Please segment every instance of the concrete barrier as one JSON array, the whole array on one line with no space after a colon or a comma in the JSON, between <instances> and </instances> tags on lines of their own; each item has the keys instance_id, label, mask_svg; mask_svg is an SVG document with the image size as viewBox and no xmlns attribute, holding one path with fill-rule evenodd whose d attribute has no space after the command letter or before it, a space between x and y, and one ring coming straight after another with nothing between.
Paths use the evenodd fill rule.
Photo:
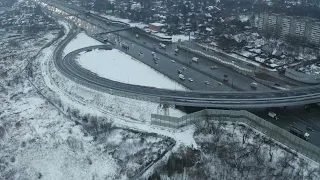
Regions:
<instances>
[{"instance_id":1,"label":"concrete barrier","mask_svg":"<svg viewBox=\"0 0 320 180\"><path fill-rule=\"evenodd\" d=\"M259 131L273 139L291 148L315 161L320 162L320 148L302 139L279 127L251 113L243 110L223 110L207 109L183 116L179 118L175 117L166 116L153 114L151 116L151 124L176 129L188 125L195 123L195 122L210 119L219 121L240 122L244 123L253 128Z\"/></svg>"},{"instance_id":2,"label":"concrete barrier","mask_svg":"<svg viewBox=\"0 0 320 180\"><path fill-rule=\"evenodd\" d=\"M206 58L215 62L231 68L239 73L246 75L253 76L254 76L254 72L253 70L248 68L242 67L234 63L227 61L224 60L212 54L203 52L204 51L197 50L187 46L188 45L180 44L179 43L178 48L184 49L182 50L188 51L192 53L194 53L202 57Z\"/></svg>"}]
</instances>

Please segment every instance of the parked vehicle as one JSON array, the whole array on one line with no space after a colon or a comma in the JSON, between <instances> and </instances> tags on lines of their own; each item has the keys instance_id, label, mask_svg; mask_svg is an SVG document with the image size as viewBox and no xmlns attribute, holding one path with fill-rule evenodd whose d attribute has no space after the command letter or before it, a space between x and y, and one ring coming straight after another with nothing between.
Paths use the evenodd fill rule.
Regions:
<instances>
[{"instance_id":1,"label":"parked vehicle","mask_svg":"<svg viewBox=\"0 0 320 180\"><path fill-rule=\"evenodd\" d=\"M222 86L224 84L222 82L218 82L218 85Z\"/></svg>"},{"instance_id":2,"label":"parked vehicle","mask_svg":"<svg viewBox=\"0 0 320 180\"><path fill-rule=\"evenodd\" d=\"M178 74L182 74L182 70L178 69Z\"/></svg>"},{"instance_id":3,"label":"parked vehicle","mask_svg":"<svg viewBox=\"0 0 320 180\"><path fill-rule=\"evenodd\" d=\"M198 58L197 57L193 57L192 60L194 62L198 63Z\"/></svg>"},{"instance_id":4,"label":"parked vehicle","mask_svg":"<svg viewBox=\"0 0 320 180\"><path fill-rule=\"evenodd\" d=\"M175 61L173 60L170 61L173 63L175 63Z\"/></svg>"},{"instance_id":5,"label":"parked vehicle","mask_svg":"<svg viewBox=\"0 0 320 180\"><path fill-rule=\"evenodd\" d=\"M185 80L185 79L184 75L180 74L179 73L179 77L181 80Z\"/></svg>"},{"instance_id":6,"label":"parked vehicle","mask_svg":"<svg viewBox=\"0 0 320 180\"><path fill-rule=\"evenodd\" d=\"M271 112L268 112L268 116L269 116L274 119L277 120L278 120L277 114L273 112L269 111Z\"/></svg>"},{"instance_id":7,"label":"parked vehicle","mask_svg":"<svg viewBox=\"0 0 320 180\"><path fill-rule=\"evenodd\" d=\"M151 56L155 56L156 55L155 52L150 53L153 55Z\"/></svg>"},{"instance_id":8,"label":"parked vehicle","mask_svg":"<svg viewBox=\"0 0 320 180\"><path fill-rule=\"evenodd\" d=\"M191 82L195 81L191 78L189 78L187 79Z\"/></svg>"},{"instance_id":9,"label":"parked vehicle","mask_svg":"<svg viewBox=\"0 0 320 180\"><path fill-rule=\"evenodd\" d=\"M204 82L206 83L204 84L209 85L209 82L207 81Z\"/></svg>"},{"instance_id":10,"label":"parked vehicle","mask_svg":"<svg viewBox=\"0 0 320 180\"><path fill-rule=\"evenodd\" d=\"M136 38L139 38L139 34L136 34Z\"/></svg>"},{"instance_id":11,"label":"parked vehicle","mask_svg":"<svg viewBox=\"0 0 320 180\"><path fill-rule=\"evenodd\" d=\"M139 54L139 56L143 55L143 52L139 52L138 56Z\"/></svg>"}]
</instances>

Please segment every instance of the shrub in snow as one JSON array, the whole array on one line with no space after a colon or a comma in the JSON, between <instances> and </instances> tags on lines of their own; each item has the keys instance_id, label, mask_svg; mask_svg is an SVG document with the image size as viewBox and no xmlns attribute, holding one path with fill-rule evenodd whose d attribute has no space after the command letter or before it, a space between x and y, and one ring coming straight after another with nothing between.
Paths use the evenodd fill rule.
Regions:
<instances>
[{"instance_id":1,"label":"shrub in snow","mask_svg":"<svg viewBox=\"0 0 320 180\"><path fill-rule=\"evenodd\" d=\"M3 139L5 135L5 130L3 126L0 126L0 139Z\"/></svg>"}]
</instances>

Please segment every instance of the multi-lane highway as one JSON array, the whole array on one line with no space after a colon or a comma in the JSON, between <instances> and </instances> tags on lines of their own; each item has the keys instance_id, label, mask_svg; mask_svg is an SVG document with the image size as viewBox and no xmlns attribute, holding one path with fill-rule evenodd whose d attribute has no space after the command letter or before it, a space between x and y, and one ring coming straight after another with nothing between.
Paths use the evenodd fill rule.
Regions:
<instances>
[{"instance_id":1,"label":"multi-lane highway","mask_svg":"<svg viewBox=\"0 0 320 180\"><path fill-rule=\"evenodd\" d=\"M85 50L98 48L100 47L87 47L83 49L72 52L63 58L62 57L62 49L71 39L68 37L56 51L55 60L55 64L60 71L71 79L81 83L87 86L95 88L103 91L109 89L114 89L119 91L123 91L137 95L144 95L159 98L161 103L165 103L188 106L213 107L239 108L262 107L274 107L296 105L315 103L320 101L320 86L315 86L287 91L277 91L255 92L223 92L201 91L189 91L185 92L181 91L166 90L148 87L139 86L121 83L102 78L78 66L74 59L77 54ZM100 21L95 23L101 23Z\"/></svg>"},{"instance_id":2,"label":"multi-lane highway","mask_svg":"<svg viewBox=\"0 0 320 180\"><path fill-rule=\"evenodd\" d=\"M185 67L192 71L187 72L186 76L193 78L200 75L201 77L204 76L201 80L194 83L198 86L192 85L184 85L188 87L192 86L194 87L190 89L201 90L207 90L230 91L234 90L241 91L247 91L251 89L251 84L253 81L251 78L236 72L231 69L218 65L207 59L201 58L199 56L199 64L195 63L191 64L188 63L194 55L181 51L178 56L174 56L174 50L177 44L169 44L165 50L159 49L155 50L161 58L161 68L156 69L166 75L172 74L177 72L178 67L179 68ZM77 17L81 19L99 27L107 31L112 31L123 28L123 26L118 24L106 23L108 21L104 18L102 18L93 14L87 17L83 14L84 10L78 7L67 4L60 5L55 2L48 2L48 3L64 10L70 12L70 14L78 14ZM158 42L148 37L140 35L139 39L135 39L135 35L132 31L128 30L115 33L121 36L123 42L130 44L131 41L135 41L135 47L131 51L125 52L132 56L136 56L140 51L145 53L153 51L153 43L158 47ZM258 90L261 91L269 90L271 89L261 84L258 84ZM224 74L228 75L228 83L223 82L223 76ZM210 81L210 86L206 86L203 81ZM216 66L219 68L214 70L210 69L211 66ZM223 87L218 86L218 82L224 83ZM175 76L168 76L174 79L173 77L177 78L179 76L175 73ZM172 60L176 61L175 65L172 65ZM154 66L151 67L155 68Z\"/></svg>"}]
</instances>

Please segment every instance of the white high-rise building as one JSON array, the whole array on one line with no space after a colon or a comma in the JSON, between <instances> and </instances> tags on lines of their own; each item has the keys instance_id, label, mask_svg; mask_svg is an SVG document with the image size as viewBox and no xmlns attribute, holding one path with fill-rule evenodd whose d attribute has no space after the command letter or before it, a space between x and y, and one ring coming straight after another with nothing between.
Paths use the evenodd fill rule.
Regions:
<instances>
[{"instance_id":1,"label":"white high-rise building","mask_svg":"<svg viewBox=\"0 0 320 180\"><path fill-rule=\"evenodd\" d=\"M263 33L269 36L270 35L283 39L287 39L289 36L289 39L294 39L304 43L310 43L317 46L320 46L320 23L315 22L305 18L286 16L278 14L265 13L261 13L259 16L258 29Z\"/></svg>"}]
</instances>

